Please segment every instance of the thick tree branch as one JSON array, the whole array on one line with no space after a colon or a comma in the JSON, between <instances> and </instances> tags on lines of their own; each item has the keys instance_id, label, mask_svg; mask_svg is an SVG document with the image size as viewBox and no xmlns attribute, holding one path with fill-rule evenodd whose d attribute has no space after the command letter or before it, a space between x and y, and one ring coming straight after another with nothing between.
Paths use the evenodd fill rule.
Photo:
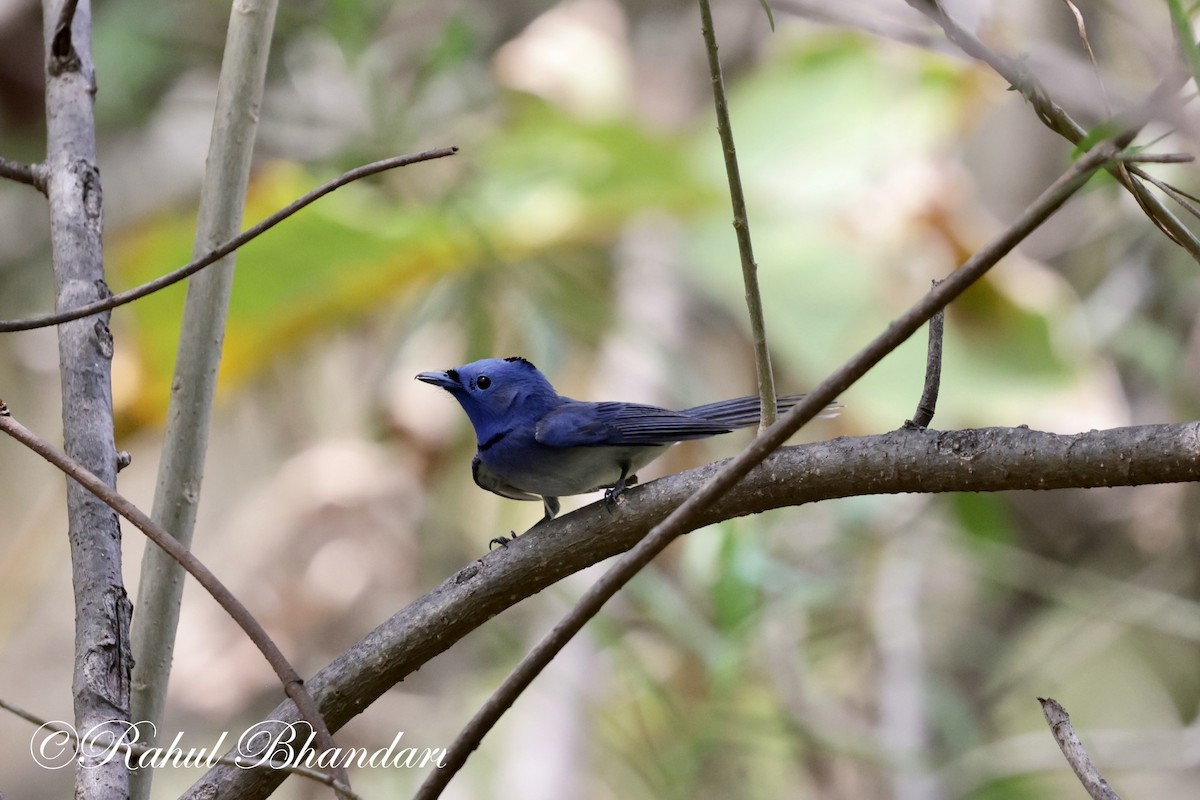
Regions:
<instances>
[{"instance_id":1,"label":"thick tree branch","mask_svg":"<svg viewBox=\"0 0 1200 800\"><path fill-rule=\"evenodd\" d=\"M932 493L1126 486L1200 480L1200 423L1131 427L1062 436L1023 428L998 428L952 431L903 429L876 436L838 439L777 450L717 502L687 524L688 531L734 517L841 497L912 492ZM307 683L329 725L336 730L408 675L498 613L571 574L629 549L646 535L650 528L729 463L724 461L631 488L614 514L599 502L540 526L471 564L398 613L317 674ZM216 767L189 790L187 798L263 798L284 777ZM265 716L272 719L296 719L295 709L286 702ZM492 533L479 531L481 543Z\"/></svg>"},{"instance_id":2,"label":"thick tree branch","mask_svg":"<svg viewBox=\"0 0 1200 800\"><path fill-rule=\"evenodd\" d=\"M765 458L911 336L936 313L960 295L1075 194L1099 168L1114 161L1137 133L1133 128L1113 139L1100 142L1040 195L1018 218L830 375L726 465L649 532L643 540L621 558L585 592L563 619L538 643L488 699L448 749L442 768L428 776L415 797L419 800L434 800L490 729L560 650L606 602L675 538L688 531L691 521L723 496Z\"/></svg>"},{"instance_id":3,"label":"thick tree branch","mask_svg":"<svg viewBox=\"0 0 1200 800\"><path fill-rule=\"evenodd\" d=\"M56 0L44 0L44 23L47 131L45 177L51 227L51 242L57 308L71 308L107 296L102 253L102 198L96 146L93 102L95 89L91 51L91 12L89 0L69 1L72 11L61 20ZM120 527L115 513L96 497L68 479L66 489L75 609L74 711L76 730L119 731L129 715L131 661L128 636L131 608L123 583ZM116 465L110 368L114 345L106 316L64 325L58 329L64 443L67 453L93 473L100 484L110 489L116 485ZM121 762L102 763L102 749L84 746L77 759L75 795L78 800L124 797L128 791L128 772ZM48 51L60 25L67 26L71 57L61 60Z\"/></svg>"},{"instance_id":4,"label":"thick tree branch","mask_svg":"<svg viewBox=\"0 0 1200 800\"><path fill-rule=\"evenodd\" d=\"M796 431L904 341L939 310L952 301L1041 224L1089 180L1098 168L1117 158L1136 132L1129 130L1112 141L1100 142L1057 180L1008 227L826 379L767 430L674 509L585 593L568 615L533 649L473 718L448 751L443 768L428 776L417 797L436 797L482 737L559 650L606 601L674 538L694 528L693 523Z\"/></svg>"},{"instance_id":5,"label":"thick tree branch","mask_svg":"<svg viewBox=\"0 0 1200 800\"><path fill-rule=\"evenodd\" d=\"M356 168L314 189L245 231L184 266L142 285L90 303L52 313L24 319L0 321L0 333L20 331L52 326L89 316L127 304L187 278L236 250L321 197L355 180L395 168L452 155L459 150L455 145L382 160Z\"/></svg>"}]
</instances>

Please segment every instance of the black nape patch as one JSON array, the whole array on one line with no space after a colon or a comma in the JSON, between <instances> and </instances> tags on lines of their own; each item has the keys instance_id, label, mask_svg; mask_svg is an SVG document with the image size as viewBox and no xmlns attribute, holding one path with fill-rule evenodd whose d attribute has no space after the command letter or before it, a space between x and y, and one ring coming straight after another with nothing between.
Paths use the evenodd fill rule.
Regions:
<instances>
[{"instance_id":1,"label":"black nape patch","mask_svg":"<svg viewBox=\"0 0 1200 800\"><path fill-rule=\"evenodd\" d=\"M512 363L518 363L523 364L531 368L536 369L536 367L529 361L523 357L519 356L511 356L505 358L504 361Z\"/></svg>"}]
</instances>

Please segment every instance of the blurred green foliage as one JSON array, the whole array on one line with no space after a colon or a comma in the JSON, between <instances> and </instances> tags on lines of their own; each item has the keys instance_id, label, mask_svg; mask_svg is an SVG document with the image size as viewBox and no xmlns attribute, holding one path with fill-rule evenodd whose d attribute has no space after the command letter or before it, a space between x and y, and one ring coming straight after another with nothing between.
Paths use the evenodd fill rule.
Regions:
<instances>
[{"instance_id":1,"label":"blurred green foliage","mask_svg":"<svg viewBox=\"0 0 1200 800\"><path fill-rule=\"evenodd\" d=\"M453 405L410 376L487 355L528 354L569 395L691 405L753 390L742 289L695 10L689 3L393 4L377 0L336 0L281 8L247 225L351 165L429 146L461 144L458 156L349 185L240 251L197 544L313 670L397 608L480 554L489 536L530 525L539 510L483 493L470 482L471 433ZM1190 486L1133 490L855 498L723 523L685 537L621 594L481 749L457 783L463 797L698 798L1052 798L1080 792L1043 725L1035 697L1054 694L1070 709L1112 781L1131 795L1184 797L1196 784L1198 626L1197 495ZM815 384L978 248L1070 161L1071 147L1035 126L1023 100L983 68L943 53L799 21L779 6L773 35L755 2L715 9L775 364L787 392ZM1200 407L1196 268L1108 181L1096 181L1026 246L950 308L938 427L1023 424L1063 431L1192 418ZM191 259L196 182L206 130L193 130L219 60L226 7L114 0L95 9L102 144L110 225L106 233L113 289L132 287ZM26 473L23 454L0 463L0 516L17 528L0 561L1 607L15 609L4 628L0 681L45 708L60 708L71 677L61 528L31 497L52 478ZM402 729L423 745L441 745L583 586L584 575L504 613L362 714L344 736L371 747ZM118 438L136 456L121 485L148 507L185 289L179 285L116 313ZM172 706L178 728L197 738L251 721L278 695L222 627L188 599ZM913 339L846 394L844 413L801 434L812 438L890 430L912 415L923 379L925 342ZM45 306L47 242L34 236L17 189L4 186L6 305ZM31 337L0 340L0 389L54 427L53 350ZM1077 46L1072 22L1064 42L995 10L1006 34L1040 54ZM662 469L677 470L732 453L743 439L672 450ZM1102 74L1123 87L1150 82L1115 46L1100 48ZM1097 8L1088 21L1094 42L1125 43L1127 16ZM410 794L419 775L359 775L363 793ZM33 677L16 653L51 651L44 674ZM39 135L35 127L3 131L21 152ZM42 773L22 772L4 787L48 786ZM193 171L154 181L163 165L192 159ZM197 776L176 770L158 788L181 790ZM1191 166L1162 172L1194 191ZM1171 28L1146 28L1170 52ZM1069 95L1075 104L1097 91L1091 82Z\"/></svg>"}]
</instances>

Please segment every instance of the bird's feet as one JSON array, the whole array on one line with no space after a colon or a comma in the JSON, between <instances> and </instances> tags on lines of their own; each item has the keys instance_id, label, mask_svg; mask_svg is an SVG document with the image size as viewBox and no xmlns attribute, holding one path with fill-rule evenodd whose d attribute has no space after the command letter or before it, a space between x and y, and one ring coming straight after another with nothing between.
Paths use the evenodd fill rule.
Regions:
<instances>
[{"instance_id":1,"label":"bird's feet","mask_svg":"<svg viewBox=\"0 0 1200 800\"><path fill-rule=\"evenodd\" d=\"M515 531L510 530L510 536L499 536L492 538L489 542L489 552L496 545L505 548L519 536ZM544 517L528 529L522 535L527 534L548 521L553 518L550 516ZM554 509L557 510L557 501Z\"/></svg>"},{"instance_id":2,"label":"bird's feet","mask_svg":"<svg viewBox=\"0 0 1200 800\"><path fill-rule=\"evenodd\" d=\"M616 510L618 499L627 487L637 484L637 475L627 476L623 474L617 483L605 490L603 500L606 508L611 514Z\"/></svg>"},{"instance_id":3,"label":"bird's feet","mask_svg":"<svg viewBox=\"0 0 1200 800\"><path fill-rule=\"evenodd\" d=\"M519 536L514 531L510 531L510 536L498 536L491 539L488 544L490 552L496 544L503 548L507 548L509 543L515 540Z\"/></svg>"},{"instance_id":4,"label":"bird's feet","mask_svg":"<svg viewBox=\"0 0 1200 800\"><path fill-rule=\"evenodd\" d=\"M543 498L545 512L543 518L528 529L525 533L528 533L538 527L554 519L560 509L560 502L558 497L547 496ZM508 544L517 538L518 534L510 530L510 536L501 536L495 537L489 541L489 552L496 544L506 549Z\"/></svg>"}]
</instances>

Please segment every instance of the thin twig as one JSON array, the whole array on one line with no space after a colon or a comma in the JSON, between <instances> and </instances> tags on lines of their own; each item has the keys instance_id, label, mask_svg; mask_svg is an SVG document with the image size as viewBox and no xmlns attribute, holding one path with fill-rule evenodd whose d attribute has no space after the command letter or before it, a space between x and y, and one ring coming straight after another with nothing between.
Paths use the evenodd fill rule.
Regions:
<instances>
[{"instance_id":1,"label":"thin twig","mask_svg":"<svg viewBox=\"0 0 1200 800\"><path fill-rule=\"evenodd\" d=\"M929 334L924 386L914 417L906 423L906 427L927 428L932 421L936 408L940 387L944 331L944 307L936 312L929 322ZM931 283L934 290L941 281L935 280Z\"/></svg>"},{"instance_id":2,"label":"thin twig","mask_svg":"<svg viewBox=\"0 0 1200 800\"><path fill-rule=\"evenodd\" d=\"M1051 98L1043 86L1030 76L1020 62L991 49L947 13L938 0L907 0L908 4L927 16L941 27L949 40L969 56L985 63L1023 95L1043 124L1077 146L1089 133ZM1122 162L1106 167L1116 180L1133 195L1144 211L1161 231L1200 262L1200 240L1156 197L1144 186L1129 175ZM1187 73L1180 71L1165 78L1152 94L1145 109L1152 109L1155 101L1186 80Z\"/></svg>"},{"instance_id":3,"label":"thin twig","mask_svg":"<svg viewBox=\"0 0 1200 800\"><path fill-rule=\"evenodd\" d=\"M297 775L334 788L354 800L361 800L360 796L325 773L305 767L286 763L260 763L260 761L248 761L242 757L206 755L203 764L223 765L244 769L268 769ZM80 735L69 726L42 718L1 698L0 708L38 727L69 738L72 742L80 743ZM162 748L145 746L134 742L123 742L117 743L117 749L123 754L138 756L161 752Z\"/></svg>"},{"instance_id":4,"label":"thin twig","mask_svg":"<svg viewBox=\"0 0 1200 800\"><path fill-rule=\"evenodd\" d=\"M78 463L24 426L12 416L6 405L0 400L0 431L17 440L52 464L143 532L147 537L179 562L237 623L262 653L280 680L287 696L293 701L304 720L320 735L332 739L315 701L305 687L303 681L258 621L232 592L195 556L133 504Z\"/></svg>"},{"instance_id":5,"label":"thin twig","mask_svg":"<svg viewBox=\"0 0 1200 800\"><path fill-rule=\"evenodd\" d=\"M1100 142L1048 188L1021 216L817 387L692 494L597 580L552 631L528 654L472 718L447 751L442 768L431 773L416 794L416 800L432 800L438 796L495 723L562 648L613 595L675 538L687 531L689 522L721 497L758 464L911 335L935 313L956 298L1051 215L1129 143L1136 132L1126 132L1115 141Z\"/></svg>"},{"instance_id":6,"label":"thin twig","mask_svg":"<svg viewBox=\"0 0 1200 800\"><path fill-rule=\"evenodd\" d=\"M1128 166L1128 171L1157 187L1171 198L1195 218L1200 219L1200 208L1195 197L1153 176L1136 166Z\"/></svg>"},{"instance_id":7,"label":"thin twig","mask_svg":"<svg viewBox=\"0 0 1200 800\"><path fill-rule=\"evenodd\" d=\"M1163 153L1159 154L1151 153L1139 153L1141 154L1131 155L1125 160L1129 163L1190 163L1195 161L1195 156L1185 153ZM1139 173L1139 177L1144 177Z\"/></svg>"},{"instance_id":8,"label":"thin twig","mask_svg":"<svg viewBox=\"0 0 1200 800\"><path fill-rule=\"evenodd\" d=\"M717 120L717 126L726 168L733 214L733 225L737 239L754 350L760 400L760 432L776 421L775 386L765 326L765 320L750 232L748 216L733 136L709 0L699 0L703 34L709 66Z\"/></svg>"},{"instance_id":9,"label":"thin twig","mask_svg":"<svg viewBox=\"0 0 1200 800\"><path fill-rule=\"evenodd\" d=\"M1085 47L1086 53L1100 92L1104 107L1106 117L1112 117L1112 111L1107 91L1104 84L1103 78L1087 33L1085 21L1082 14L1072 0L1064 0L1075 19L1080 39Z\"/></svg>"},{"instance_id":10,"label":"thin twig","mask_svg":"<svg viewBox=\"0 0 1200 800\"><path fill-rule=\"evenodd\" d=\"M0 333L27 330L55 325L99 313L134 301L180 281L226 256L321 197L355 180L395 168L452 155L458 151L456 145L378 161L354 169L314 189L282 209L205 255L180 268L147 283L96 302L73 309L19 320L0 321Z\"/></svg>"},{"instance_id":11,"label":"thin twig","mask_svg":"<svg viewBox=\"0 0 1200 800\"><path fill-rule=\"evenodd\" d=\"M0 177L31 186L44 194L46 193L45 178L44 173L40 165L29 165L0 156Z\"/></svg>"},{"instance_id":12,"label":"thin twig","mask_svg":"<svg viewBox=\"0 0 1200 800\"><path fill-rule=\"evenodd\" d=\"M1093 800L1121 800L1117 794L1099 772L1074 730L1066 709L1052 698L1038 698L1045 718L1058 745L1083 786Z\"/></svg>"}]
</instances>

